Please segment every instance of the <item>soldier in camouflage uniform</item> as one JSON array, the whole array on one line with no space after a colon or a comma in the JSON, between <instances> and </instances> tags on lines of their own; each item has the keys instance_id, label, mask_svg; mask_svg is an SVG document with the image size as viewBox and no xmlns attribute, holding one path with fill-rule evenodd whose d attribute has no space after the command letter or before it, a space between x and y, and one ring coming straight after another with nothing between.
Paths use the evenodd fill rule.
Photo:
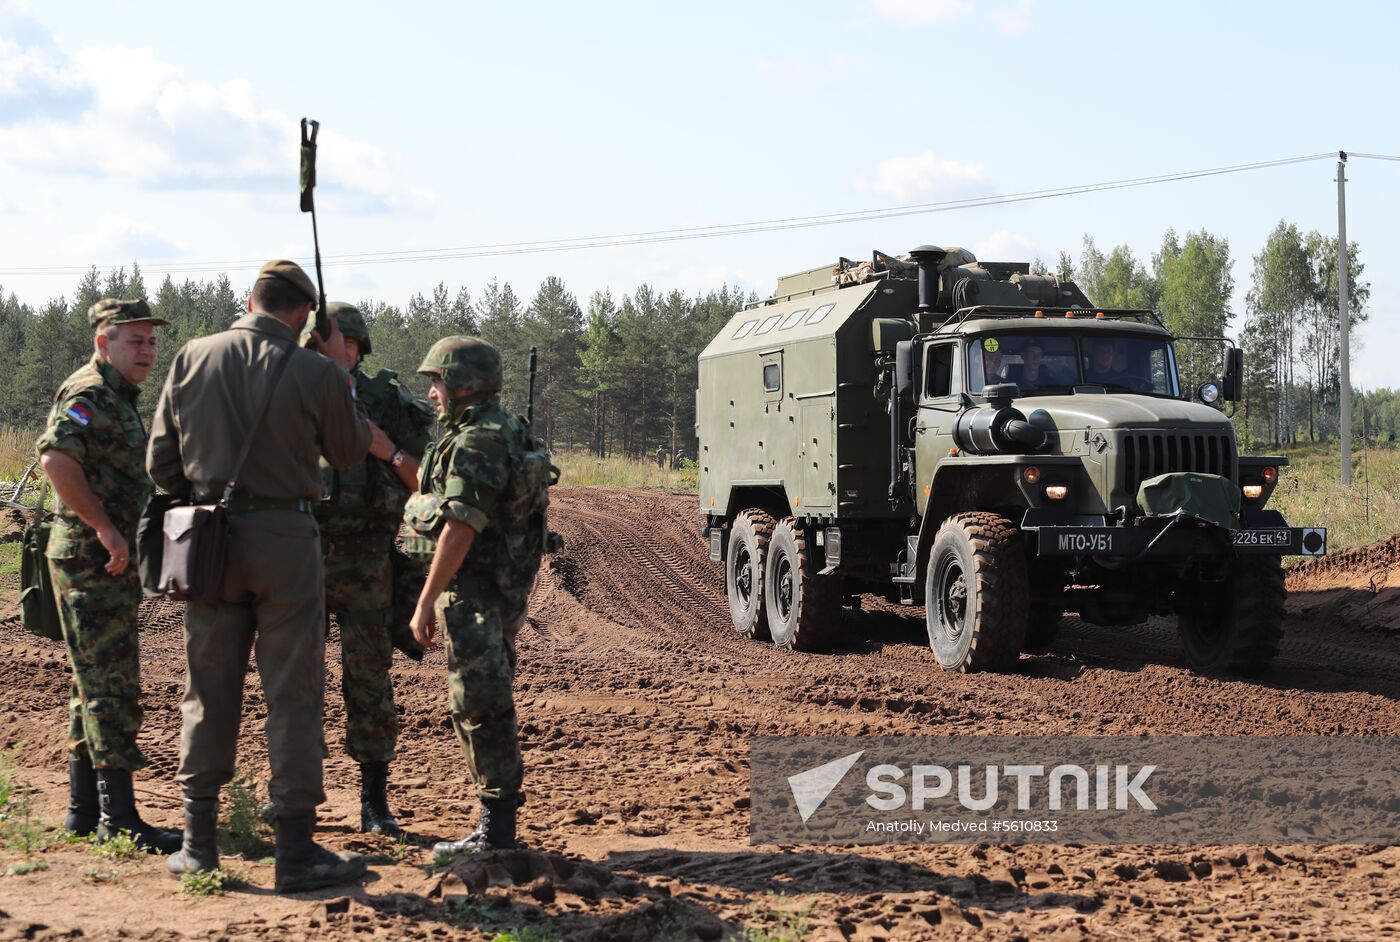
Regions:
<instances>
[{"instance_id":1,"label":"soldier in camouflage uniform","mask_svg":"<svg viewBox=\"0 0 1400 942\"><path fill-rule=\"evenodd\" d=\"M387 462L371 456L352 468L340 471L321 461L325 494L317 513L325 556L326 607L339 624L342 656L342 689L346 714L345 749L361 768L361 831L398 836L401 832L388 807L386 790L389 763L394 759L398 731L390 669L394 647L419 660L424 652L409 632L408 623L423 582L424 567L397 552L395 539L407 496L417 485L420 459L429 442L434 415L429 404L413 396L389 369L368 372L362 368L363 358L373 351L362 313L349 304L333 301L326 306L344 336L358 398L371 419L395 444L395 453Z\"/></svg>"},{"instance_id":2,"label":"soldier in camouflage uniform","mask_svg":"<svg viewBox=\"0 0 1400 942\"><path fill-rule=\"evenodd\" d=\"M501 360L494 347L473 337L447 337L432 347L418 371L433 378L430 394L446 430L424 456L418 492L411 497L405 511L405 550L431 556L431 565L411 623L416 639L430 645L441 621L447 646L449 699L453 725L464 747L469 778L483 804L478 830L462 840L435 844L436 854L515 847L516 813L521 800L523 772L512 689L515 664L515 638L526 617L526 606L544 546L547 488L558 476L547 456L537 450L526 424L502 409L498 394L502 384Z\"/></svg>"},{"instance_id":3,"label":"soldier in camouflage uniform","mask_svg":"<svg viewBox=\"0 0 1400 942\"><path fill-rule=\"evenodd\" d=\"M36 443L36 451L59 500L47 555L71 668L69 746L70 804L65 826L76 833L110 837L125 829L145 848L171 854L180 848L180 833L153 827L141 820L134 799L132 773L148 764L136 741L142 718L137 616L142 594L137 567L131 559L139 513L152 487L144 467L146 432L135 405L140 387L156 363L155 327L169 322L153 316L145 301L104 299L91 306L87 316L95 332L93 359L66 379L57 391L45 430Z\"/></svg>"}]
</instances>

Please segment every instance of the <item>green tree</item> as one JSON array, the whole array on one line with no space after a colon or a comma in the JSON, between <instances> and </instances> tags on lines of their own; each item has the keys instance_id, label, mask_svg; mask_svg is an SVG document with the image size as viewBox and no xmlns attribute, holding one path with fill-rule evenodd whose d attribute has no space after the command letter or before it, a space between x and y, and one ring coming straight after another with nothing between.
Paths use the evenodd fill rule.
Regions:
<instances>
[{"instance_id":1,"label":"green tree","mask_svg":"<svg viewBox=\"0 0 1400 942\"><path fill-rule=\"evenodd\" d=\"M581 336L583 331L583 314L574 296L568 292L561 279L550 275L543 282L525 311L523 321L525 344L536 348L538 368L535 390L534 423L539 437L547 448L552 448L558 438L569 444L583 439L578 432L584 410L578 396L576 385Z\"/></svg>"},{"instance_id":2,"label":"green tree","mask_svg":"<svg viewBox=\"0 0 1400 942\"><path fill-rule=\"evenodd\" d=\"M502 356L505 383L501 401L510 412L523 414L525 410L526 390L528 379L528 346L523 335L523 309L519 298L508 283L503 284L493 279L482 292L478 307L480 322L480 336L495 346Z\"/></svg>"},{"instance_id":3,"label":"green tree","mask_svg":"<svg viewBox=\"0 0 1400 942\"><path fill-rule=\"evenodd\" d=\"M1234 284L1228 240L1214 236L1204 230L1188 233L1183 243L1179 242L1174 231L1167 231L1160 251L1152 257L1159 309L1169 330L1179 337L1219 338L1225 336L1231 314L1230 305ZM1221 344L1187 340L1176 345L1184 389L1193 391L1200 383L1218 379L1222 364Z\"/></svg>"}]
</instances>

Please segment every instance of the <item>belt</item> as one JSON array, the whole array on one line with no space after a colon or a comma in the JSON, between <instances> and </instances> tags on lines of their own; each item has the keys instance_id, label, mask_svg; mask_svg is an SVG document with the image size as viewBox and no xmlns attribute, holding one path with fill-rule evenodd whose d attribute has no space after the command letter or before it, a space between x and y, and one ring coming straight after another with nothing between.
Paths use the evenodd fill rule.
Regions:
<instances>
[{"instance_id":1,"label":"belt","mask_svg":"<svg viewBox=\"0 0 1400 942\"><path fill-rule=\"evenodd\" d=\"M269 511L289 511L303 513L311 513L317 502L306 499L287 498L283 499L259 497L235 492L229 499L226 508L226 512L236 514Z\"/></svg>"}]
</instances>

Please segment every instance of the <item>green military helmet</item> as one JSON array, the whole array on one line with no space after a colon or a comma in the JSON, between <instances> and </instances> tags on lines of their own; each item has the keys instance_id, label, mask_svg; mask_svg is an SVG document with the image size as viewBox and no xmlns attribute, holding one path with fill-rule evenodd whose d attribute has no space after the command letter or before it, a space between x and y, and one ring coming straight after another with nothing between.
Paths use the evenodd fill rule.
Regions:
<instances>
[{"instance_id":1,"label":"green military helmet","mask_svg":"<svg viewBox=\"0 0 1400 942\"><path fill-rule=\"evenodd\" d=\"M499 352L493 345L478 338L463 336L449 336L438 341L431 347L417 371L421 374L439 374L449 389L468 389L476 391L499 391L503 383L502 365Z\"/></svg>"},{"instance_id":2,"label":"green military helmet","mask_svg":"<svg viewBox=\"0 0 1400 942\"><path fill-rule=\"evenodd\" d=\"M335 319L344 338L358 340L361 356L367 356L373 352L369 333L362 312L355 306L346 302L332 301L327 303L327 313Z\"/></svg>"}]
</instances>

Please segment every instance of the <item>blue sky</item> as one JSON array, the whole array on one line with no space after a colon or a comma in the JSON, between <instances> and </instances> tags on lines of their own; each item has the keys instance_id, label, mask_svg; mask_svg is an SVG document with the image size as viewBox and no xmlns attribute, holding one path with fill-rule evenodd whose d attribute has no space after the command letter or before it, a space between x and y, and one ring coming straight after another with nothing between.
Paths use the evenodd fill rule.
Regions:
<instances>
[{"instance_id":1,"label":"blue sky","mask_svg":"<svg viewBox=\"0 0 1400 942\"><path fill-rule=\"evenodd\" d=\"M240 288L260 259L310 254L309 220L295 210L296 118L311 114L325 125L318 205L328 254L414 250L720 224L1035 190L1335 151L1400 154L1400 125L1394 120L1400 7L1385 3L1100 3L1035 0L875 0L790 4L221 4L0 3L0 270L140 261L144 267L211 262L196 278L226 269ZM1280 218L1335 235L1334 165L1326 162L1022 204L809 229L572 252L328 268L329 294L398 302L441 281L475 291L497 277L528 298L545 275L558 274L583 301L597 288L624 294L641 282L693 291L728 281L766 294L778 275L878 249L898 253L920 243L962 244L988 260L1047 259L1092 235L1102 249L1125 242L1146 262L1167 230L1207 229L1230 240L1241 316L1253 256ZM1393 273L1400 243L1390 219L1400 200L1400 163L1354 160L1348 172L1348 236L1359 243L1374 297L1353 375L1360 385L1400 387L1400 279ZM0 286L34 303L73 290L75 275L0 271Z\"/></svg>"}]
</instances>

